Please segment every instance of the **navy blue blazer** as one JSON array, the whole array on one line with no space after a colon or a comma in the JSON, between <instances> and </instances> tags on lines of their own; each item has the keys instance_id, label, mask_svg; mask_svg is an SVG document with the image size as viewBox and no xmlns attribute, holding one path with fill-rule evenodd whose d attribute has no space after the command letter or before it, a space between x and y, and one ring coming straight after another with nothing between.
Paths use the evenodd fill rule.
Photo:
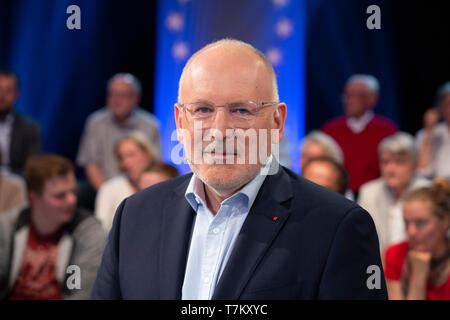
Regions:
<instances>
[{"instance_id":1,"label":"navy blue blazer","mask_svg":"<svg viewBox=\"0 0 450 320\"><path fill-rule=\"evenodd\" d=\"M334 192L317 185L280 166L278 174L267 176L241 229L230 257L213 294L214 299L387 299L387 293L380 255L378 239L373 221L368 213L355 203ZM159 184L137 193L123 201L117 211L92 294L92 299L180 299L181 295L190 240L195 213L185 199L184 194L192 174L188 174ZM368 271L368 266L377 265L380 273Z\"/></svg>"}]
</instances>

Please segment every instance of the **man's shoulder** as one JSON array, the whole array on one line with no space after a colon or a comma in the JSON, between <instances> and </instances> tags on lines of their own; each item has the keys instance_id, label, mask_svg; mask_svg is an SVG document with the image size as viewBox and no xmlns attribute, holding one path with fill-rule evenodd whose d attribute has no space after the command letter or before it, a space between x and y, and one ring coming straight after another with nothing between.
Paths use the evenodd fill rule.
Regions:
<instances>
[{"instance_id":1,"label":"man's shoulder","mask_svg":"<svg viewBox=\"0 0 450 320\"><path fill-rule=\"evenodd\" d=\"M150 112L140 107L137 107L135 110L136 114L141 122L142 123L147 124L158 127L159 126L159 122L157 118Z\"/></svg>"},{"instance_id":2,"label":"man's shoulder","mask_svg":"<svg viewBox=\"0 0 450 320\"><path fill-rule=\"evenodd\" d=\"M339 116L334 118L333 118L325 122L323 126L322 125L322 130L326 132L332 130L340 129L341 128L346 126L346 117L344 116Z\"/></svg>"},{"instance_id":3,"label":"man's shoulder","mask_svg":"<svg viewBox=\"0 0 450 320\"><path fill-rule=\"evenodd\" d=\"M87 121L89 123L97 123L103 121L104 121L108 118L109 114L109 112L107 108L105 107L103 107L93 112L88 116Z\"/></svg>"},{"instance_id":4,"label":"man's shoulder","mask_svg":"<svg viewBox=\"0 0 450 320\"><path fill-rule=\"evenodd\" d=\"M375 179L365 183L360 187L360 194L370 194L376 192L377 192L383 189L385 185L384 179L380 177L380 178Z\"/></svg>"},{"instance_id":5,"label":"man's shoulder","mask_svg":"<svg viewBox=\"0 0 450 320\"><path fill-rule=\"evenodd\" d=\"M397 131L397 126L393 121L386 117L376 114L375 114L371 122L372 122L372 125L374 125L379 128L385 128L392 131Z\"/></svg>"},{"instance_id":6,"label":"man's shoulder","mask_svg":"<svg viewBox=\"0 0 450 320\"><path fill-rule=\"evenodd\" d=\"M95 233L97 234L94 236L104 236L102 226L100 221L89 211L82 208L78 208L75 212L74 217L67 227L66 230L76 238L81 238L85 236L89 236Z\"/></svg>"},{"instance_id":7,"label":"man's shoulder","mask_svg":"<svg viewBox=\"0 0 450 320\"><path fill-rule=\"evenodd\" d=\"M39 130L40 126L38 122L34 119L22 113L15 111L13 112L14 116L14 121L15 125L28 129Z\"/></svg>"}]
</instances>

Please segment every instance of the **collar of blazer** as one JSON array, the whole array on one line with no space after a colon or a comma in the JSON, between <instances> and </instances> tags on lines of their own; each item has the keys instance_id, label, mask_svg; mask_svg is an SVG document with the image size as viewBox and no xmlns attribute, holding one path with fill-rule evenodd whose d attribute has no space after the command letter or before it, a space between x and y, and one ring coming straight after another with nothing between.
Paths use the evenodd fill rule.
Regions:
<instances>
[{"instance_id":1,"label":"collar of blazer","mask_svg":"<svg viewBox=\"0 0 450 320\"><path fill-rule=\"evenodd\" d=\"M258 264L283 226L289 215L290 200L293 196L292 186L287 170L280 166L276 174L267 176L244 223L236 240L233 251L215 289L212 299L228 299L233 300L238 299L252 275ZM172 198L172 201L167 201L164 208L162 228L163 236L160 249L160 299L180 299L192 229L195 213L184 197L191 175L187 175L186 179L173 191L177 196Z\"/></svg>"}]
</instances>

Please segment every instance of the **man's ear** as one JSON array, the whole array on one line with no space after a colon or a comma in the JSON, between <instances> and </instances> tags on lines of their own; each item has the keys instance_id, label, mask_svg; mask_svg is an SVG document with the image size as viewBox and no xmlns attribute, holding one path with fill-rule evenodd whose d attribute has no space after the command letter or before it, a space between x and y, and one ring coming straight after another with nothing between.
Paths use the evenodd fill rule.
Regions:
<instances>
[{"instance_id":1,"label":"man's ear","mask_svg":"<svg viewBox=\"0 0 450 320\"><path fill-rule=\"evenodd\" d=\"M182 118L183 112L178 104L175 104L174 107L174 115L177 132L177 138L180 143L183 144L183 136L181 133L183 128L182 123Z\"/></svg>"},{"instance_id":2,"label":"man's ear","mask_svg":"<svg viewBox=\"0 0 450 320\"><path fill-rule=\"evenodd\" d=\"M39 194L34 191L29 191L28 193L28 197L30 205L33 206L37 201L40 197Z\"/></svg>"},{"instance_id":3,"label":"man's ear","mask_svg":"<svg viewBox=\"0 0 450 320\"><path fill-rule=\"evenodd\" d=\"M287 114L287 108L285 103L279 103L273 115L273 123L274 125L272 129L278 129L279 134L277 139L277 137L276 136L272 136L272 143L276 143L275 144L280 142L283 136L284 132L284 127Z\"/></svg>"},{"instance_id":4,"label":"man's ear","mask_svg":"<svg viewBox=\"0 0 450 320\"><path fill-rule=\"evenodd\" d=\"M443 223L442 224L447 231L448 232L449 232L450 226L450 218L449 216L445 216L443 220Z\"/></svg>"},{"instance_id":5,"label":"man's ear","mask_svg":"<svg viewBox=\"0 0 450 320\"><path fill-rule=\"evenodd\" d=\"M368 109L370 110L371 109L378 103L379 99L379 95L375 93L376 94L372 94L369 99L370 99L370 107Z\"/></svg>"},{"instance_id":6,"label":"man's ear","mask_svg":"<svg viewBox=\"0 0 450 320\"><path fill-rule=\"evenodd\" d=\"M138 106L140 105L142 100L142 96L141 94L137 94L135 98L135 105Z\"/></svg>"}]
</instances>

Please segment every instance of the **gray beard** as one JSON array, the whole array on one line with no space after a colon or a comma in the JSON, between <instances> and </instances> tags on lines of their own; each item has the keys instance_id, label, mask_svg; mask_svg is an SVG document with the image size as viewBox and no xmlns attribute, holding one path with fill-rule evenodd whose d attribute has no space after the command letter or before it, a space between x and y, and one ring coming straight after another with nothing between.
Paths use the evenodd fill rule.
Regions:
<instances>
[{"instance_id":1,"label":"gray beard","mask_svg":"<svg viewBox=\"0 0 450 320\"><path fill-rule=\"evenodd\" d=\"M195 166L191 166L191 169L196 176L205 184L215 191L219 194L226 194L231 195L235 193L247 184L256 177L260 170L258 167L257 172L247 171L245 175L236 179L232 181L228 180L219 180L211 181L202 175L199 171Z\"/></svg>"}]
</instances>

